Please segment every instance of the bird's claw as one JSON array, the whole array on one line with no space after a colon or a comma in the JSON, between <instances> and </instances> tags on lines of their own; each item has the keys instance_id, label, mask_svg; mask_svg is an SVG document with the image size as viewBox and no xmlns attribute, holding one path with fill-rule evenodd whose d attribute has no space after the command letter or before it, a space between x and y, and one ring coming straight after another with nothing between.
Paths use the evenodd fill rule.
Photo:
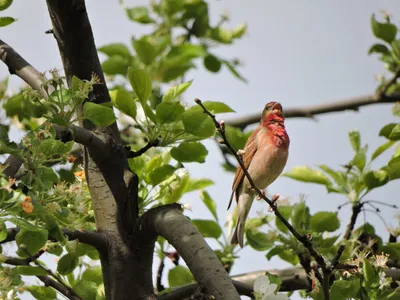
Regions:
<instances>
[{"instance_id":1,"label":"bird's claw","mask_svg":"<svg viewBox=\"0 0 400 300\"><path fill-rule=\"evenodd\" d=\"M240 156L244 155L246 152L245 150L241 149L240 148L237 152L237 155Z\"/></svg>"}]
</instances>

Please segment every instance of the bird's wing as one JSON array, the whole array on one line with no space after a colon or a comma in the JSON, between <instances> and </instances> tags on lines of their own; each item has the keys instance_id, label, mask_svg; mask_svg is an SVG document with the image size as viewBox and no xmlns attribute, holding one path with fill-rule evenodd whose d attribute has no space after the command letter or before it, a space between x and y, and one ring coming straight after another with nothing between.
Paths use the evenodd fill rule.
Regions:
<instances>
[{"instance_id":1,"label":"bird's wing","mask_svg":"<svg viewBox=\"0 0 400 300\"><path fill-rule=\"evenodd\" d=\"M257 141L256 137L260 129L261 128L256 128L250 136L246 142L244 150L245 152L242 157L243 162L246 168L247 170L257 150ZM232 200L235 193L236 195L236 201L238 201L239 196L237 192L238 189L245 176L244 172L241 166L239 165L236 171L232 187L232 192L229 203L228 208L229 209L232 203Z\"/></svg>"}]
</instances>

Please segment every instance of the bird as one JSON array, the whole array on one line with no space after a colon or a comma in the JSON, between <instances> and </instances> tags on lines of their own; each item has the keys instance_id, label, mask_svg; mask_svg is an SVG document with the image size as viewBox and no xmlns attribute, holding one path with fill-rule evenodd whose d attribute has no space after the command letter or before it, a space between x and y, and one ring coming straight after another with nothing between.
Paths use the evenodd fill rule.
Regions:
<instances>
[{"instance_id":1,"label":"bird","mask_svg":"<svg viewBox=\"0 0 400 300\"><path fill-rule=\"evenodd\" d=\"M239 151L242 156L243 163L256 186L262 191L275 181L282 172L286 164L288 157L290 140L287 132L285 128L285 118L282 109L282 105L277 102L270 102L265 105L262 113L260 122L258 126L249 137L245 145L244 149ZM236 171L232 187L232 193L229 202L228 211L235 195L238 209L238 215L236 227L231 239L231 245L239 244L242 249L243 247L245 224L254 199L257 194L246 177L241 166L239 166Z\"/></svg>"}]
</instances>

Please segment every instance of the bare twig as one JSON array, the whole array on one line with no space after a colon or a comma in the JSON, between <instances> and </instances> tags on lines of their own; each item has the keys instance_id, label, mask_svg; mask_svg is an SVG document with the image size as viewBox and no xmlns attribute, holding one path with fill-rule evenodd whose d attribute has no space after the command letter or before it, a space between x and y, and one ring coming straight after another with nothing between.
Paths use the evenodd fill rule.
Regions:
<instances>
[{"instance_id":1,"label":"bare twig","mask_svg":"<svg viewBox=\"0 0 400 300\"><path fill-rule=\"evenodd\" d=\"M157 139L153 141L149 141L147 145L137 151L133 151L128 148L127 150L128 150L127 158L132 158L140 156L146 152L148 150L153 147L155 147L159 145L161 140Z\"/></svg>"},{"instance_id":2,"label":"bare twig","mask_svg":"<svg viewBox=\"0 0 400 300\"><path fill-rule=\"evenodd\" d=\"M165 257L163 257L160 262L160 264L157 271L157 276L156 283L157 291L160 292L164 290L165 288L162 283L162 277L163 271L165 267L165 262L164 264Z\"/></svg>"},{"instance_id":3,"label":"bare twig","mask_svg":"<svg viewBox=\"0 0 400 300\"><path fill-rule=\"evenodd\" d=\"M312 106L308 106L297 108L290 108L284 109L285 118L313 118L317 115L335 112L340 112L348 110L357 111L361 107L375 104L394 103L400 100L400 94L387 95L376 95L374 94L354 97L342 100L338 100L331 102ZM257 112L257 114L252 114L227 121L225 124L241 128L244 128L249 125L259 122L260 116Z\"/></svg>"},{"instance_id":4,"label":"bare twig","mask_svg":"<svg viewBox=\"0 0 400 300\"><path fill-rule=\"evenodd\" d=\"M218 132L222 136L223 142L235 157L238 162L243 170L245 175L249 182L252 187L259 197L265 200L269 204L277 218L283 223L296 238L299 242L303 244L310 254L316 261L322 269L327 269L326 263L324 259L321 254L317 251L312 243L306 235L300 235L290 223L283 217L278 208L276 204L266 197L264 193L257 187L247 170L241 158L233 148L227 139L225 132L225 127L223 122L219 123L213 114L205 108L200 99L195 99L195 101L198 105L202 107L203 111L212 119Z\"/></svg>"},{"instance_id":5,"label":"bare twig","mask_svg":"<svg viewBox=\"0 0 400 300\"><path fill-rule=\"evenodd\" d=\"M349 224L348 223L347 228L345 234L343 238L344 242L340 245L336 254L331 263L331 266L332 270L336 268L342 254L345 249L346 245L346 240L347 242L350 238L356 222L358 216L364 204L363 202L360 202L352 206L352 213Z\"/></svg>"}]
</instances>

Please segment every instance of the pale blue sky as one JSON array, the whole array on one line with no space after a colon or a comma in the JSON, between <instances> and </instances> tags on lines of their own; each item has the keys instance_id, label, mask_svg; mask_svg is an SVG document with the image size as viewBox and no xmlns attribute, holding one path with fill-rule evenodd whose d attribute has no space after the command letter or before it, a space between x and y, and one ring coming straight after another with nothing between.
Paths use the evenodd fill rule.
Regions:
<instances>
[{"instance_id":1,"label":"pale blue sky","mask_svg":"<svg viewBox=\"0 0 400 300\"><path fill-rule=\"evenodd\" d=\"M376 57L367 56L368 49L375 41L370 29L370 19L372 12L380 16L380 10L385 9L393 14L395 20L400 20L400 2L367 0L335 1L300 0L296 1L267 1L209 0L212 19L215 23L221 13L228 12L231 18L230 26L244 22L248 23L248 34L234 45L215 49L216 54L224 58L239 57L245 66L240 71L249 83L245 84L237 80L225 70L216 75L204 71L201 65L197 71L189 72L188 79L194 78L193 84L184 97L189 104L195 97L205 100L224 101L236 110L238 116L260 111L266 102L273 100L281 102L284 107L297 107L334 101L343 98L373 93L376 86L375 76L383 72L383 67ZM296 165L314 165L324 163L335 168L349 161L352 155L347 136L348 131L355 129L360 130L363 142L370 145L370 153L385 140L377 136L383 125L397 120L392 116L390 104L363 108L357 113L351 112L330 114L317 117L317 121L305 119L288 119L287 129L291 138L290 155L285 171ZM0 28L1 38L13 47L39 70L62 67L55 40L44 32L51 28L45 1L16 1L6 13L20 20L7 28ZM97 46L115 42L123 42L129 45L131 35L140 35L147 31L146 27L128 21L117 1L103 1L87 0L87 6ZM210 177L217 184L207 190L217 202L220 219L224 220L227 215L226 206L229 198L233 174L224 173L220 167L221 155L213 141L206 141L210 153L204 164L187 164L192 177ZM292 203L298 201L300 194L304 193L312 213L321 210L333 210L346 199L337 195L328 195L323 187L294 181L281 176L268 190L272 193L278 193L289 198ZM242 259L233 266L232 274L261 269L281 268L288 265L276 259L268 262L264 256L266 252L258 252L246 247L240 254ZM371 194L369 198L394 203L398 202L396 194L397 182L393 182ZM198 191L184 197L184 201L193 205L192 218L205 218L209 216L198 196ZM383 224L375 215L367 214L367 221L373 223L380 232L385 232ZM394 225L393 210L383 208L382 216ZM349 211L348 206L339 215L344 224L348 223ZM263 203L256 203L250 214L255 215L256 211L267 208ZM376 161L374 167L380 167L388 157L389 153ZM149 1L126 1L127 6L145 4ZM0 79L8 74L7 68L0 64ZM22 81L12 76L12 87L16 88ZM224 119L234 118L235 114L229 114Z\"/></svg>"}]
</instances>

